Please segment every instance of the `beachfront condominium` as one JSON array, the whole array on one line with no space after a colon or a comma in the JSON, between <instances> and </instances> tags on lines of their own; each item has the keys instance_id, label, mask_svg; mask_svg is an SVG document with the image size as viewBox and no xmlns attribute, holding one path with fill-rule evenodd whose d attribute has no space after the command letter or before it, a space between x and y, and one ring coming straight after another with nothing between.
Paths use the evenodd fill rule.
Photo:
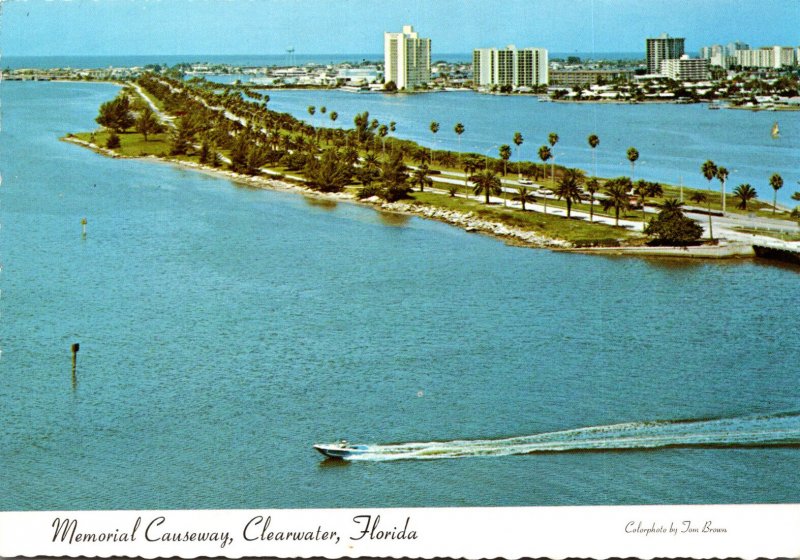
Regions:
<instances>
[{"instance_id":1,"label":"beachfront condominium","mask_svg":"<svg viewBox=\"0 0 800 560\"><path fill-rule=\"evenodd\" d=\"M662 60L679 59L684 53L685 38L670 37L667 33L662 33L658 38L646 38L646 47L647 69L647 74L659 74Z\"/></svg>"},{"instance_id":2,"label":"beachfront condominium","mask_svg":"<svg viewBox=\"0 0 800 560\"><path fill-rule=\"evenodd\" d=\"M509 45L505 49L489 48L474 49L473 54L473 80L476 86L509 86L513 88L532 87L548 84L548 51L543 48L530 48L518 49L513 45Z\"/></svg>"},{"instance_id":3,"label":"beachfront condominium","mask_svg":"<svg viewBox=\"0 0 800 560\"><path fill-rule=\"evenodd\" d=\"M431 42L429 38L420 38L411 25L404 25L402 32L384 32L384 83L394 82L398 89L410 90L422 85L429 83L431 74L430 67Z\"/></svg>"},{"instance_id":4,"label":"beachfront condominium","mask_svg":"<svg viewBox=\"0 0 800 560\"><path fill-rule=\"evenodd\" d=\"M703 81L709 79L709 60L705 58L691 58L687 55L683 55L680 59L666 59L661 62L660 70L660 74L674 80L685 81Z\"/></svg>"}]
</instances>

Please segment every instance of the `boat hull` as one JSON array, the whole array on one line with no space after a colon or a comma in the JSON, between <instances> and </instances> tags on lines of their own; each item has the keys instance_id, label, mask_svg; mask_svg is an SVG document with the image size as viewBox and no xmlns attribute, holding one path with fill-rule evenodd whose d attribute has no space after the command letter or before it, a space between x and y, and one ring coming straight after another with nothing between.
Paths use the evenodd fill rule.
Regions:
<instances>
[{"instance_id":1,"label":"boat hull","mask_svg":"<svg viewBox=\"0 0 800 560\"><path fill-rule=\"evenodd\" d=\"M327 457L337 459L348 459L355 455L366 453L367 447L362 445L352 446L342 446L338 444L316 444L312 447L322 454Z\"/></svg>"}]
</instances>

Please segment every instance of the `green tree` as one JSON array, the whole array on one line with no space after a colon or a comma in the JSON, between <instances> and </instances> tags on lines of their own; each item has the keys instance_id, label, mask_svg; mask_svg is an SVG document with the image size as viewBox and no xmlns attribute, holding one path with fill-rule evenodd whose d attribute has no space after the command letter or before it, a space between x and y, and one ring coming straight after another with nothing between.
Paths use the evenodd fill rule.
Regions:
<instances>
[{"instance_id":1,"label":"green tree","mask_svg":"<svg viewBox=\"0 0 800 560\"><path fill-rule=\"evenodd\" d=\"M538 151L539 157L542 161L545 165L547 161L553 158L552 152L550 148L546 145L542 145ZM544 213L547 214L547 198L546 195L543 199ZM543 177L546 172L546 167L543 173Z\"/></svg>"},{"instance_id":2,"label":"green tree","mask_svg":"<svg viewBox=\"0 0 800 560\"><path fill-rule=\"evenodd\" d=\"M331 148L324 151L319 159L312 157L308 159L304 170L304 174L308 182L309 186L322 192L340 192L349 182L352 176L352 168L342 161L341 156L336 149Z\"/></svg>"},{"instance_id":3,"label":"green tree","mask_svg":"<svg viewBox=\"0 0 800 560\"><path fill-rule=\"evenodd\" d=\"M512 200L517 201L521 203L522 210L525 211L526 207L526 203L533 203L537 200L533 193L529 191L526 186L517 187L517 192L513 195Z\"/></svg>"},{"instance_id":4,"label":"green tree","mask_svg":"<svg viewBox=\"0 0 800 560\"><path fill-rule=\"evenodd\" d=\"M393 202L409 196L410 187L407 182L408 176L408 170L403 161L402 155L399 151L391 155L381 166L381 174L382 188L380 192L380 196L389 202Z\"/></svg>"},{"instance_id":5,"label":"green tree","mask_svg":"<svg viewBox=\"0 0 800 560\"><path fill-rule=\"evenodd\" d=\"M638 150L634 147L629 147L626 153L627 157L631 164L631 182L635 181L634 180L635 168L635 162L639 159L639 154Z\"/></svg>"},{"instance_id":6,"label":"green tree","mask_svg":"<svg viewBox=\"0 0 800 560\"><path fill-rule=\"evenodd\" d=\"M331 111L329 115L329 117L333 123L334 122L338 119L338 112L334 111Z\"/></svg>"},{"instance_id":7,"label":"green tree","mask_svg":"<svg viewBox=\"0 0 800 560\"><path fill-rule=\"evenodd\" d=\"M559 142L559 137L557 133L551 132L548 136L548 141L550 145L551 163L551 182L555 185L554 173L555 157L554 147Z\"/></svg>"},{"instance_id":8,"label":"green tree","mask_svg":"<svg viewBox=\"0 0 800 560\"><path fill-rule=\"evenodd\" d=\"M663 190L660 184L656 182L649 182L641 179L636 182L634 192L641 200L643 219L643 223L646 219L645 206L647 202L647 197L658 197L663 195Z\"/></svg>"},{"instance_id":9,"label":"green tree","mask_svg":"<svg viewBox=\"0 0 800 560\"><path fill-rule=\"evenodd\" d=\"M718 166L716 173L716 178L720 181L721 185L721 208L724 215L726 208L726 193L725 191L726 181L729 175L729 171L723 166Z\"/></svg>"},{"instance_id":10,"label":"green tree","mask_svg":"<svg viewBox=\"0 0 800 560\"><path fill-rule=\"evenodd\" d=\"M411 180L412 184L419 187L420 192L424 192L425 186L431 187L433 183L432 179L428 175L429 169L425 163L420 166L412 172Z\"/></svg>"},{"instance_id":11,"label":"green tree","mask_svg":"<svg viewBox=\"0 0 800 560\"><path fill-rule=\"evenodd\" d=\"M511 149L509 145L504 144L499 147L498 153L500 158L503 162L503 176L505 177L507 170L507 163L510 158L511 154Z\"/></svg>"},{"instance_id":12,"label":"green tree","mask_svg":"<svg viewBox=\"0 0 800 560\"><path fill-rule=\"evenodd\" d=\"M653 238L648 244L653 245L684 246L696 244L702 235L702 228L693 220L683 215L681 207L683 203L673 199L664 202L662 209L656 217L650 220L644 230L645 234Z\"/></svg>"},{"instance_id":13,"label":"green tree","mask_svg":"<svg viewBox=\"0 0 800 560\"><path fill-rule=\"evenodd\" d=\"M628 210L630 207L630 199L628 193L631 187L631 182L629 178L625 177L620 177L609 181L605 184L605 193L606 197L602 200L601 204L606 211L613 208L615 212L615 225L619 227L619 215L622 210Z\"/></svg>"},{"instance_id":14,"label":"green tree","mask_svg":"<svg viewBox=\"0 0 800 560\"><path fill-rule=\"evenodd\" d=\"M161 127L153 112L149 106L145 106L140 112L138 117L135 122L135 127L137 131L143 135L145 141L148 141L148 134L154 134L161 131Z\"/></svg>"},{"instance_id":15,"label":"green tree","mask_svg":"<svg viewBox=\"0 0 800 560\"><path fill-rule=\"evenodd\" d=\"M387 125L384 124L379 126L377 133L380 138L381 138L382 144L382 153L385 154L385 139L388 134L389 130Z\"/></svg>"},{"instance_id":16,"label":"green tree","mask_svg":"<svg viewBox=\"0 0 800 560\"><path fill-rule=\"evenodd\" d=\"M435 136L438 132L440 128L439 122L432 121L429 127L431 132L433 136L433 141L430 154L431 154L431 164L434 161L433 146L435 146Z\"/></svg>"},{"instance_id":17,"label":"green tree","mask_svg":"<svg viewBox=\"0 0 800 560\"><path fill-rule=\"evenodd\" d=\"M573 202L579 202L583 200L582 187L585 181L585 176L583 172L577 169L567 169L560 179L554 192L558 199L562 199L566 201L567 207L567 218L571 218L571 209Z\"/></svg>"},{"instance_id":18,"label":"green tree","mask_svg":"<svg viewBox=\"0 0 800 560\"><path fill-rule=\"evenodd\" d=\"M460 122L458 122L454 127L454 131L456 134L458 139L459 151L459 155L461 152L461 135L465 132L465 128L464 125Z\"/></svg>"},{"instance_id":19,"label":"green tree","mask_svg":"<svg viewBox=\"0 0 800 560\"><path fill-rule=\"evenodd\" d=\"M739 203L735 206L741 210L747 210L747 203L759 195L754 188L748 183L743 183L735 188L732 195L739 199Z\"/></svg>"},{"instance_id":20,"label":"green tree","mask_svg":"<svg viewBox=\"0 0 800 560\"><path fill-rule=\"evenodd\" d=\"M586 190L589 194L590 210L590 222L593 222L593 205L595 200L594 195L599 191L600 187L599 183L596 178L597 177L593 177L587 181L586 186Z\"/></svg>"},{"instance_id":21,"label":"green tree","mask_svg":"<svg viewBox=\"0 0 800 560\"><path fill-rule=\"evenodd\" d=\"M522 134L518 131L514 133L513 142L516 146L517 152L518 166L518 178L522 177L521 176L521 172L520 168L521 164L521 146L524 141Z\"/></svg>"},{"instance_id":22,"label":"green tree","mask_svg":"<svg viewBox=\"0 0 800 560\"><path fill-rule=\"evenodd\" d=\"M462 168L465 174L465 188L466 198L469 198L469 179L475 172L479 170L482 166L478 158L474 156L467 156L462 163Z\"/></svg>"},{"instance_id":23,"label":"green tree","mask_svg":"<svg viewBox=\"0 0 800 560\"><path fill-rule=\"evenodd\" d=\"M484 194L486 205L490 204L490 196L494 195L498 195L502 192L500 180L495 173L489 170L484 170L470 177L470 179L474 185L473 190L476 195Z\"/></svg>"},{"instance_id":24,"label":"green tree","mask_svg":"<svg viewBox=\"0 0 800 560\"><path fill-rule=\"evenodd\" d=\"M598 146L600 142L599 138L597 134L590 134L587 139L589 145L592 150L593 163L594 169L594 175L596 178L597 174L596 154L595 150L597 146Z\"/></svg>"},{"instance_id":25,"label":"green tree","mask_svg":"<svg viewBox=\"0 0 800 560\"><path fill-rule=\"evenodd\" d=\"M709 239L713 241L713 226L711 213L710 206L710 198L704 193L699 191L695 191L689 199L698 204L707 203L707 208L709 227Z\"/></svg>"},{"instance_id":26,"label":"green tree","mask_svg":"<svg viewBox=\"0 0 800 560\"><path fill-rule=\"evenodd\" d=\"M117 149L121 147L121 142L120 138L115 131L112 130L106 141L106 148L111 149Z\"/></svg>"},{"instance_id":27,"label":"green tree","mask_svg":"<svg viewBox=\"0 0 800 560\"><path fill-rule=\"evenodd\" d=\"M782 188L784 183L782 176L778 173L774 173L770 178L769 182L774 191L773 214L775 214L777 207L777 194L778 190Z\"/></svg>"},{"instance_id":28,"label":"green tree","mask_svg":"<svg viewBox=\"0 0 800 560\"><path fill-rule=\"evenodd\" d=\"M95 119L98 124L115 132L121 133L134 125L135 120L130 111L130 106L128 98L125 94L120 96L111 101L103 103L100 107L98 117Z\"/></svg>"}]
</instances>

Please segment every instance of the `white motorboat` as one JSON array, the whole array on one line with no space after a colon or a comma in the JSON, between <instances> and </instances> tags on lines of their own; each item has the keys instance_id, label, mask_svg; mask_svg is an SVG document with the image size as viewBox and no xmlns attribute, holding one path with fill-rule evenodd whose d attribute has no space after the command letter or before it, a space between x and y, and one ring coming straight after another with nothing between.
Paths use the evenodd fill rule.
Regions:
<instances>
[{"instance_id":1,"label":"white motorboat","mask_svg":"<svg viewBox=\"0 0 800 560\"><path fill-rule=\"evenodd\" d=\"M341 440L340 442L327 444L314 444L312 447L322 454L330 458L343 459L347 459L355 455L366 453L368 450L368 446L364 445L353 445L345 440Z\"/></svg>"}]
</instances>

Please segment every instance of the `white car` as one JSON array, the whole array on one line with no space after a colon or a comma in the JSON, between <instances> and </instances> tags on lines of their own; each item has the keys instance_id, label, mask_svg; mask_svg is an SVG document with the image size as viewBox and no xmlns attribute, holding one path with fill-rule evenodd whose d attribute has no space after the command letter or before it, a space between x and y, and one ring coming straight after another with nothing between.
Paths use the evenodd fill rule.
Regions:
<instances>
[{"instance_id":1,"label":"white car","mask_svg":"<svg viewBox=\"0 0 800 560\"><path fill-rule=\"evenodd\" d=\"M520 178L522 179L518 179L518 183L522 185L533 185L533 183L531 180L524 178Z\"/></svg>"}]
</instances>

